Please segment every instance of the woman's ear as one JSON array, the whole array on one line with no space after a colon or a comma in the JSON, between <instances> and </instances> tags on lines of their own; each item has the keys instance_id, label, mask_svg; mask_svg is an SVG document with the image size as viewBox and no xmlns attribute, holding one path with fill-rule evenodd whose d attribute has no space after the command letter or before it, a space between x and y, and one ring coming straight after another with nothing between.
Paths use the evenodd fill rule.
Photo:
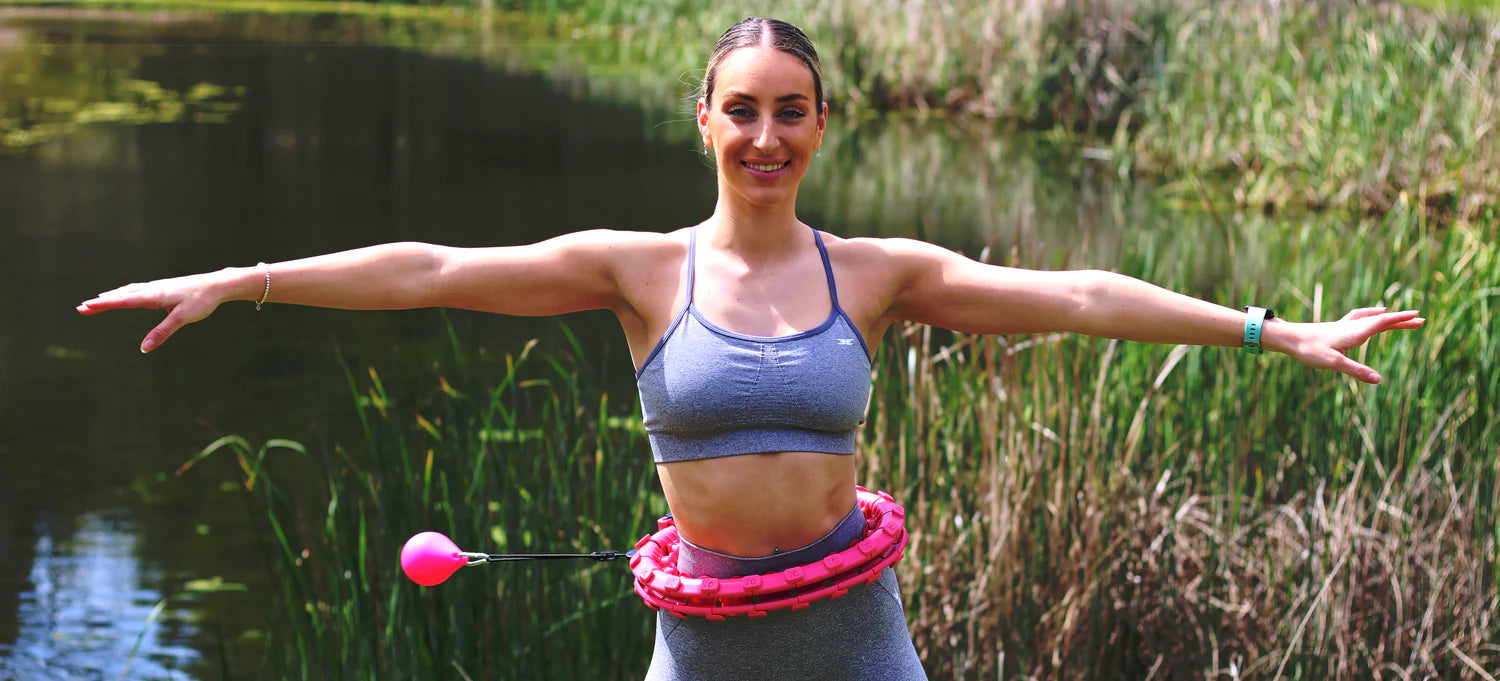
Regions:
<instances>
[{"instance_id":1,"label":"woman's ear","mask_svg":"<svg viewBox=\"0 0 1500 681\"><path fill-rule=\"evenodd\" d=\"M708 104L706 98L698 98L696 106L696 120L705 149L711 146L711 140L709 136L708 124L709 112Z\"/></svg>"},{"instance_id":2,"label":"woman's ear","mask_svg":"<svg viewBox=\"0 0 1500 681\"><path fill-rule=\"evenodd\" d=\"M821 146L823 134L826 128L828 118L829 108L826 101L820 102L820 106L816 121L817 131L817 145Z\"/></svg>"}]
</instances>

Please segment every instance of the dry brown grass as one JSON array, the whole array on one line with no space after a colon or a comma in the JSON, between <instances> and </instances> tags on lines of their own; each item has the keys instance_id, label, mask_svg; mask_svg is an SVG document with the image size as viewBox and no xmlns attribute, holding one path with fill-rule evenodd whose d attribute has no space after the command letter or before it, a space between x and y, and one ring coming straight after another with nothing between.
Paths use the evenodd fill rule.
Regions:
<instances>
[{"instance_id":1,"label":"dry brown grass","mask_svg":"<svg viewBox=\"0 0 1500 681\"><path fill-rule=\"evenodd\" d=\"M1500 661L1495 537L1490 533L1494 473L1465 481L1454 473L1454 460L1476 451L1436 451L1420 466L1387 472L1382 485L1359 463L1341 476L1302 487L1309 461L1287 449L1256 480L1258 495L1226 495L1220 475L1190 451L1172 468L1170 450L1135 464L1129 448L1108 446L1108 405L1096 409L1088 400L1102 382L1076 381L1070 365L1103 374L1115 346L1098 353L1066 339L1046 339L1029 347L973 337L937 348L929 331L913 328L907 334L916 356L938 358L936 362L893 360L881 372L902 386L877 398L876 414L900 416L873 429L868 477L907 495L914 537L904 581L913 636L934 678L1166 679L1171 678L1483 679ZM1171 381L1179 351L1152 370L1158 387ZM1046 376L1025 376L1040 365L1061 365ZM1046 356L1033 363L1016 360L1027 352ZM973 386L967 395L954 395L954 385ZM1345 437L1335 426L1326 435Z\"/></svg>"}]
</instances>

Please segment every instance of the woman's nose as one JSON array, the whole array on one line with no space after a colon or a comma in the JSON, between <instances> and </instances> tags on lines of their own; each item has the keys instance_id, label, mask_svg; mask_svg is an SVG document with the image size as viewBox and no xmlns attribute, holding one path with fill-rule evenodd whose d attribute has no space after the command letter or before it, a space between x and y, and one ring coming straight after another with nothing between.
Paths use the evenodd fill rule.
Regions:
<instances>
[{"instance_id":1,"label":"woman's nose","mask_svg":"<svg viewBox=\"0 0 1500 681\"><path fill-rule=\"evenodd\" d=\"M777 140L774 123L773 121L765 121L761 125L755 141L757 148L764 150L771 150L775 148L777 144Z\"/></svg>"}]
</instances>

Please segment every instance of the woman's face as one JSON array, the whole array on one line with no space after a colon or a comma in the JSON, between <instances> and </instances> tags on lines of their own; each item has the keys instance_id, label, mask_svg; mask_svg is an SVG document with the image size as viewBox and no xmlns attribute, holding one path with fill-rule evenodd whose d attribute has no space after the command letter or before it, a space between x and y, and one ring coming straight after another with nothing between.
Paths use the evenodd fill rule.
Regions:
<instances>
[{"instance_id":1,"label":"woman's face","mask_svg":"<svg viewBox=\"0 0 1500 681\"><path fill-rule=\"evenodd\" d=\"M795 200L797 187L819 146L826 123L826 106L815 100L812 71L796 56L766 47L743 47L728 53L720 63L710 101L701 98L697 105L697 119L704 143L712 149L717 162L721 192L733 192L752 205L767 206Z\"/></svg>"}]
</instances>

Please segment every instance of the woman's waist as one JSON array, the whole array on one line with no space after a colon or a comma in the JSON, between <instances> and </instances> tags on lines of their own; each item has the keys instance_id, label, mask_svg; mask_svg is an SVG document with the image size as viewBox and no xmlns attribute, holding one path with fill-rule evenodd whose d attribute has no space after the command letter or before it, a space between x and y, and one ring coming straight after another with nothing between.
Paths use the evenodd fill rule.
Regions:
<instances>
[{"instance_id":1,"label":"woman's waist","mask_svg":"<svg viewBox=\"0 0 1500 681\"><path fill-rule=\"evenodd\" d=\"M761 558L808 546L821 539L847 518L855 503L854 461L852 456L807 452L777 452L662 464L658 468L670 508L682 539L700 548L733 557Z\"/></svg>"},{"instance_id":2,"label":"woman's waist","mask_svg":"<svg viewBox=\"0 0 1500 681\"><path fill-rule=\"evenodd\" d=\"M857 504L852 506L834 526L817 539L807 544L786 549L779 549L768 555L751 557L729 554L699 546L682 537L678 546L677 568L681 574L699 577L725 578L752 575L764 575L815 562L849 547L863 537L865 530L865 517Z\"/></svg>"}]
</instances>

